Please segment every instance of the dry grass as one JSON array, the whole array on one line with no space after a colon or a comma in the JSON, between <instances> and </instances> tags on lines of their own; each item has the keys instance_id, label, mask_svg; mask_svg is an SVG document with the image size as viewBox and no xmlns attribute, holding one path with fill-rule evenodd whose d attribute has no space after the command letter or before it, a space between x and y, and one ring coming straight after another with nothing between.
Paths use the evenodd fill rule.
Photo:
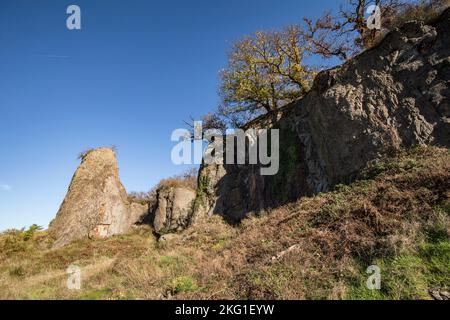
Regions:
<instances>
[{"instance_id":1,"label":"dry grass","mask_svg":"<svg viewBox=\"0 0 450 320\"><path fill-rule=\"evenodd\" d=\"M446 8L450 7L450 0L435 0L433 1L422 1L418 3L412 3L405 5L403 9L392 21L387 21L390 25L391 30L396 27L398 27L409 21L415 20L429 22L437 18Z\"/></svg>"},{"instance_id":2,"label":"dry grass","mask_svg":"<svg viewBox=\"0 0 450 320\"><path fill-rule=\"evenodd\" d=\"M442 232L447 242L450 229L449 218L450 160L448 150L426 149L415 149L396 158L375 166L366 172L364 178L372 180L361 180L350 186L338 186L336 191L300 201L277 210L261 220L247 221L240 237L236 239L235 246L239 248L245 248L241 255L245 255L248 268L238 267L238 279L241 284L236 293L239 298L275 298L279 299L304 298L341 298L349 295L349 284L361 277L361 266L366 268L380 259L416 255L427 241L430 232ZM285 255L279 260L271 261L277 254L294 246L299 248ZM445 277L450 277L450 264ZM411 295L402 298L413 298Z\"/></svg>"},{"instance_id":3,"label":"dry grass","mask_svg":"<svg viewBox=\"0 0 450 320\"><path fill-rule=\"evenodd\" d=\"M363 173L360 180L349 186L339 186L332 192L301 200L278 209L263 217L253 217L232 228L217 215L176 236L175 240L163 246L156 241L150 229L143 227L137 228L134 233L101 241L80 241L58 250L47 250L49 240L45 233L38 232L28 241L17 240L12 251L2 247L0 266L0 299L35 299L39 298L64 299L269 299L428 299L430 289L448 290L450 285L450 252L449 237L450 154L447 149L427 148L416 148L372 167ZM382 291L374 292L365 289L365 270L371 264L380 265L383 273ZM81 291L70 291L65 286L66 277L65 270L71 263L82 267L83 279ZM5 245L5 239L12 234L4 234L0 239L0 244Z\"/></svg>"}]
</instances>

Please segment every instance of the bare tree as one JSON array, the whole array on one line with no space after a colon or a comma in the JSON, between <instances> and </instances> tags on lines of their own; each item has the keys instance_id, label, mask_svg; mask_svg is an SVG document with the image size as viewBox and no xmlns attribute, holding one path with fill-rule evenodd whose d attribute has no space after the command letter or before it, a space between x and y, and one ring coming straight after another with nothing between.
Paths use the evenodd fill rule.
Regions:
<instances>
[{"instance_id":1,"label":"bare tree","mask_svg":"<svg viewBox=\"0 0 450 320\"><path fill-rule=\"evenodd\" d=\"M337 15L334 16L329 12L324 13L320 18L315 21L304 17L304 26L301 30L309 51L315 54L328 58L335 56L342 60L346 60L363 49L372 46L375 40L382 31L377 29L368 27L366 16L369 14L368 9L374 5L380 8L381 16L383 20L388 20L392 17L398 14L405 5L405 1L401 0L348 0L346 5L341 6Z\"/></svg>"}]
</instances>

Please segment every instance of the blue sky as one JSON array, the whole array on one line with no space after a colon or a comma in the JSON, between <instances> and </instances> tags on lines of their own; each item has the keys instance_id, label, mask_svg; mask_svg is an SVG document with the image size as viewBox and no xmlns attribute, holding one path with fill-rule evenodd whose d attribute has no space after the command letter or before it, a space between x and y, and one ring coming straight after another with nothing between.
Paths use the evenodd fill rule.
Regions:
<instances>
[{"instance_id":1,"label":"blue sky","mask_svg":"<svg viewBox=\"0 0 450 320\"><path fill-rule=\"evenodd\" d=\"M128 191L147 191L161 179L182 172L187 168L173 165L170 158L170 151L174 144L170 140L171 131L183 126L183 121L192 116L197 117L213 109L217 104L218 71L226 65L226 53L232 42L247 34L263 29L274 29L300 21L303 16L315 17L337 5L336 1L266 0L159 0L151 1L127 0L0 0L0 230L28 226L34 223L47 226L56 213L78 164L77 156L79 152L90 147L117 145L121 179ZM82 13L82 30L69 31L66 27L66 8L71 4L78 4Z\"/></svg>"}]
</instances>

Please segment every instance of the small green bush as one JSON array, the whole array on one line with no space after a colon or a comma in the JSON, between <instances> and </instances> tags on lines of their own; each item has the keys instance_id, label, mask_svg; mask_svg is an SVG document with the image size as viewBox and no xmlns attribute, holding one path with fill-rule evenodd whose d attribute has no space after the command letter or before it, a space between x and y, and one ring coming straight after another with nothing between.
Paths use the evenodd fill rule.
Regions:
<instances>
[{"instance_id":1,"label":"small green bush","mask_svg":"<svg viewBox=\"0 0 450 320\"><path fill-rule=\"evenodd\" d=\"M182 276L174 279L172 285L174 294L182 293L193 292L197 291L199 288L196 282L192 277L188 276Z\"/></svg>"},{"instance_id":2,"label":"small green bush","mask_svg":"<svg viewBox=\"0 0 450 320\"><path fill-rule=\"evenodd\" d=\"M23 231L23 239L24 241L28 241L28 240L32 239L36 232L41 230L44 229L40 226L35 224L32 224L27 230Z\"/></svg>"}]
</instances>

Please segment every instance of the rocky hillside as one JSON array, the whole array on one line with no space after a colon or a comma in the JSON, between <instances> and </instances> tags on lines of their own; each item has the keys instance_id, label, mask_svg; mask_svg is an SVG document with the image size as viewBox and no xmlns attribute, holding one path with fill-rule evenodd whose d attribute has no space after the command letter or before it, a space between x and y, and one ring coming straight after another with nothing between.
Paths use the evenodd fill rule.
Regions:
<instances>
[{"instance_id":1,"label":"rocky hillside","mask_svg":"<svg viewBox=\"0 0 450 320\"><path fill-rule=\"evenodd\" d=\"M302 99L286 107L277 115L264 116L248 124L245 128L272 128L280 130L280 170L275 176L261 176L259 165L216 165L202 166L199 173L197 190L183 186L160 187L153 200L143 204L130 201L119 179L116 157L113 150L105 148L89 151L84 155L71 183L68 193L50 229L58 247L83 238L103 238L129 232L132 226L142 222L149 223L159 235L178 232L214 214L220 215L233 222L237 222L253 213L260 214L304 197L331 190L336 184L352 182L364 167L403 148L420 145L450 146L450 39L446 33L450 26L450 8L432 23L410 22L391 32L375 47L362 53L338 68L322 72L317 76L310 92Z\"/></svg>"},{"instance_id":2,"label":"rocky hillside","mask_svg":"<svg viewBox=\"0 0 450 320\"><path fill-rule=\"evenodd\" d=\"M205 165L200 168L197 184L168 180L159 186L149 199L138 201L128 196L120 181L115 152L108 148L92 149L81 156L81 163L74 175L63 203L48 231L10 230L0 235L0 298L191 298L214 299L255 298L297 299L302 298L448 299L450 280L450 202L450 39L446 33L450 28L450 8L433 22L410 22L388 34L376 47L366 51L339 67L319 73L310 92L302 99L287 106L276 115L262 117L248 124L246 128L274 128L280 130L280 170L275 176L261 176L258 165ZM66 270L69 265L78 265L82 270L82 291L69 291L65 285ZM366 268L375 264L383 271L382 290L372 291L365 288Z\"/></svg>"},{"instance_id":3,"label":"rocky hillside","mask_svg":"<svg viewBox=\"0 0 450 320\"><path fill-rule=\"evenodd\" d=\"M135 227L127 234L100 240L79 240L59 249L51 249L53 240L47 232L11 231L0 234L0 299L57 299L265 299L269 298L282 299L448 299L450 287L450 154L448 149L417 147L371 166L362 172L357 181L350 185L339 185L331 192L299 200L273 210L265 217L245 219L239 226L232 226L217 216L204 219L180 234L166 235L157 241L148 226ZM367 279L366 268L371 265L379 265L382 277L381 290L368 290L365 285ZM81 269L81 290L68 290L66 285L68 265L78 265Z\"/></svg>"},{"instance_id":4,"label":"rocky hillside","mask_svg":"<svg viewBox=\"0 0 450 320\"><path fill-rule=\"evenodd\" d=\"M263 117L252 122L247 127L280 129L280 172L274 176L261 176L258 166L218 165L206 166L201 169L199 180L199 194L196 216L220 214L231 220L238 221L250 213L260 213L307 195L311 195L328 190L337 184L351 182L362 168L396 150L416 145L450 146L450 38L447 33L450 28L450 8L440 18L428 24L421 22L410 22L388 34L380 44L335 69L324 71L318 75L311 91L302 99L285 108L278 117Z\"/></svg>"}]
</instances>

